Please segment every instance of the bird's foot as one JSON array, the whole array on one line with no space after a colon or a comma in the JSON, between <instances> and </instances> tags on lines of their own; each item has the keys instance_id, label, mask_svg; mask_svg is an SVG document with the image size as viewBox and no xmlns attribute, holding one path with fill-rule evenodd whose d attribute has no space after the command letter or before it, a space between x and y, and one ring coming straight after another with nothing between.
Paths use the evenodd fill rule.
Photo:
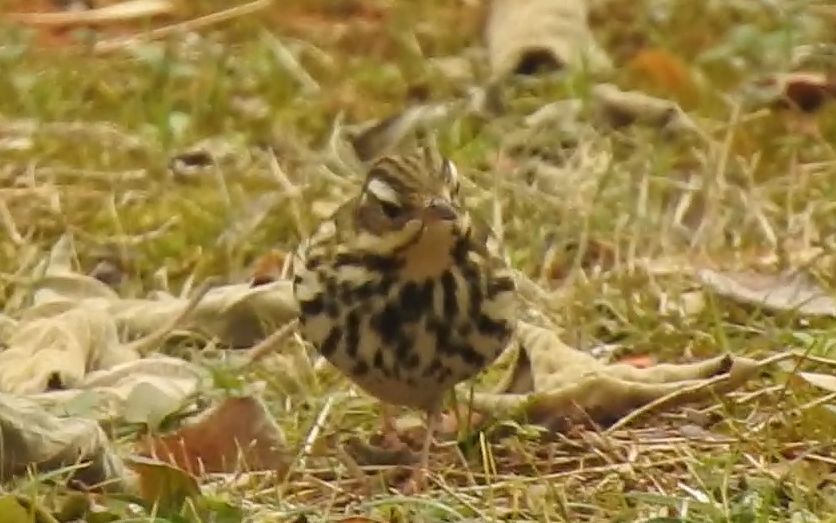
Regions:
<instances>
[{"instance_id":1,"label":"bird's foot","mask_svg":"<svg viewBox=\"0 0 836 523\"><path fill-rule=\"evenodd\" d=\"M381 435L380 446L385 449L395 451L408 450L409 446L405 443L393 426L391 429L384 429Z\"/></svg>"},{"instance_id":2,"label":"bird's foot","mask_svg":"<svg viewBox=\"0 0 836 523\"><path fill-rule=\"evenodd\" d=\"M403 494L408 495L414 495L423 491L427 488L428 470L424 466L418 465L413 470L413 471L407 480L402 490Z\"/></svg>"}]
</instances>

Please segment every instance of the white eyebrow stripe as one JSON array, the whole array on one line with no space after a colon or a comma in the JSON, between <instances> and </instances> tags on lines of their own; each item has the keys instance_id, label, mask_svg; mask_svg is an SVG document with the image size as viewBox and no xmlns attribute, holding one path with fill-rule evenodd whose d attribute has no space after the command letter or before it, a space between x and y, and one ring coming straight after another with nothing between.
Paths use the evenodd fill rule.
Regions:
<instances>
[{"instance_id":1,"label":"white eyebrow stripe","mask_svg":"<svg viewBox=\"0 0 836 523\"><path fill-rule=\"evenodd\" d=\"M394 205L400 206L400 201L396 192L389 184L382 180L377 178L374 178L368 182L367 190L378 199Z\"/></svg>"}]
</instances>

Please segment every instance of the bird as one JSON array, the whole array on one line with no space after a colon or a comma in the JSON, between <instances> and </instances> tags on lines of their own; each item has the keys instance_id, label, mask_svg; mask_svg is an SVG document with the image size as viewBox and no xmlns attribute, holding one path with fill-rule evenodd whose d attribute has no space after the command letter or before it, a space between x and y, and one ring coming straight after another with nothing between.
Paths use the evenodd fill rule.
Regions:
<instances>
[{"instance_id":1,"label":"bird","mask_svg":"<svg viewBox=\"0 0 836 523\"><path fill-rule=\"evenodd\" d=\"M470 216L460 195L458 168L433 147L419 145L406 152L389 153L369 163L359 193L338 208L299 248L292 289L300 310L300 334L328 361L364 391L382 401L383 429L394 431L393 407L402 406L421 410L427 415L427 430L410 482L418 489L423 488L429 468L430 447L440 420L443 399L458 383L471 379L498 358L511 339L516 314L515 281L495 236L486 225Z\"/></svg>"}]
</instances>

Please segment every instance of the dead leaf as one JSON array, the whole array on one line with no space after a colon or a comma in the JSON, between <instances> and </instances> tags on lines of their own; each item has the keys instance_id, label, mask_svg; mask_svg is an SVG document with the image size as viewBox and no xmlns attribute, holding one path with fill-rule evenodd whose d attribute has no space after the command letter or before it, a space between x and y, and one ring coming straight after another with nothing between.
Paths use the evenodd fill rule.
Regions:
<instances>
[{"instance_id":1,"label":"dead leaf","mask_svg":"<svg viewBox=\"0 0 836 523\"><path fill-rule=\"evenodd\" d=\"M129 362L108 369L91 372L78 383L75 389L43 392L29 397L52 411L103 421L122 419L129 422L142 423L154 427L164 418L182 409L201 387L206 374L200 367L178 358L155 356Z\"/></svg>"},{"instance_id":2,"label":"dead leaf","mask_svg":"<svg viewBox=\"0 0 836 523\"><path fill-rule=\"evenodd\" d=\"M516 362L509 371L502 383L498 393L475 393L472 404L483 412L499 417L511 416L555 430L563 430L577 423L586 424L591 420L598 424L608 425L649 404L667 408L702 399L738 387L753 375L758 369L756 362L748 359L723 356L700 362L685 364L662 364L643 369L622 364L606 365L583 353L565 345L551 330L520 322L516 331L523 348L518 350ZM463 402L468 395L460 387L457 393ZM719 377L723 377L722 381L713 381ZM665 400L663 405L654 402Z\"/></svg>"},{"instance_id":3,"label":"dead leaf","mask_svg":"<svg viewBox=\"0 0 836 523\"><path fill-rule=\"evenodd\" d=\"M7 341L8 347L0 353L0 390L20 393L38 393L50 389L65 389L79 385L87 373L132 361L157 348L177 325L191 313L209 287L205 285L168 315L158 317L141 338L128 343L122 343L118 338L119 323L113 308L125 304L113 290L94 278L73 271L71 261L74 256L71 237L65 235L55 244L50 252L32 272L35 280L29 291L34 288L33 305L23 311Z\"/></svg>"},{"instance_id":4,"label":"dead leaf","mask_svg":"<svg viewBox=\"0 0 836 523\"><path fill-rule=\"evenodd\" d=\"M209 472L236 472L242 470L269 470L281 472L285 471L289 462L285 447L284 434L261 401L251 397L228 399L175 433L147 439L140 444L139 454L154 456L164 461L175 465L192 474L199 475Z\"/></svg>"},{"instance_id":5,"label":"dead leaf","mask_svg":"<svg viewBox=\"0 0 836 523\"><path fill-rule=\"evenodd\" d=\"M566 68L573 69L584 66L593 71L601 71L611 68L610 60L593 39L587 20L587 3L582 0L494 0L490 6L485 32L492 81L513 74L532 74L542 69L552 70Z\"/></svg>"},{"instance_id":6,"label":"dead leaf","mask_svg":"<svg viewBox=\"0 0 836 523\"><path fill-rule=\"evenodd\" d=\"M720 272L704 268L697 273L699 279L704 285L720 295L740 302L764 308L776 312L794 312L803 316L823 316L836 317L836 299L801 272L781 275L775 274Z\"/></svg>"},{"instance_id":7,"label":"dead leaf","mask_svg":"<svg viewBox=\"0 0 836 523\"><path fill-rule=\"evenodd\" d=\"M30 319L20 322L8 342L9 347L0 354L0 390L20 394L43 392L49 388L58 389L76 387L90 370L105 368L138 358L138 354L123 348L119 341L114 321L96 309L77 306L47 317Z\"/></svg>"},{"instance_id":8,"label":"dead leaf","mask_svg":"<svg viewBox=\"0 0 836 523\"><path fill-rule=\"evenodd\" d=\"M267 284L279 280L284 266L287 259L287 254L277 249L273 249L261 256L255 261L252 273L251 286L257 286Z\"/></svg>"},{"instance_id":9,"label":"dead leaf","mask_svg":"<svg viewBox=\"0 0 836 523\"><path fill-rule=\"evenodd\" d=\"M438 104L420 104L409 107L402 111L378 122L374 122L354 131L350 139L357 157L364 162L372 160L392 150L407 139L414 136L417 130L435 127L439 121L450 116L454 108L453 104L442 103Z\"/></svg>"},{"instance_id":10,"label":"dead leaf","mask_svg":"<svg viewBox=\"0 0 836 523\"><path fill-rule=\"evenodd\" d=\"M824 104L836 97L836 78L822 73L814 72L795 72L791 73L774 75L766 80L767 85L775 91L773 105L780 108L790 108L808 113L814 112L821 108Z\"/></svg>"},{"instance_id":11,"label":"dead leaf","mask_svg":"<svg viewBox=\"0 0 836 523\"><path fill-rule=\"evenodd\" d=\"M799 375L800 376L809 383L827 391L836 393L836 375L818 373L808 372L800 372Z\"/></svg>"},{"instance_id":12,"label":"dead leaf","mask_svg":"<svg viewBox=\"0 0 836 523\"><path fill-rule=\"evenodd\" d=\"M688 101L693 99L696 93L696 88L689 68L683 60L664 49L656 48L645 48L636 53L626 65L626 69L632 73L641 84L673 96L682 101Z\"/></svg>"},{"instance_id":13,"label":"dead leaf","mask_svg":"<svg viewBox=\"0 0 836 523\"><path fill-rule=\"evenodd\" d=\"M87 485L96 485L109 480L116 486L127 478L122 461L111 449L110 444L104 432L95 421L81 418L55 416L44 410L40 404L27 398L0 393L0 439L3 443L3 450L0 454L0 479L5 480L34 468L42 472L77 464L85 465L74 473L77 479Z\"/></svg>"},{"instance_id":14,"label":"dead leaf","mask_svg":"<svg viewBox=\"0 0 836 523\"><path fill-rule=\"evenodd\" d=\"M164 462L139 456L134 456L126 460L127 465L137 474L139 486L139 495L150 505L155 505L164 513L179 511L185 501L189 498L195 498L201 496L201 491L196 479L192 475L181 469Z\"/></svg>"},{"instance_id":15,"label":"dead leaf","mask_svg":"<svg viewBox=\"0 0 836 523\"><path fill-rule=\"evenodd\" d=\"M693 120L681 109L679 105L671 101L654 97L635 91L623 91L613 84L598 84L592 88L592 95L606 121L612 125L618 127L637 123L659 128L664 131L676 134L694 133L701 136L699 128Z\"/></svg>"}]
</instances>

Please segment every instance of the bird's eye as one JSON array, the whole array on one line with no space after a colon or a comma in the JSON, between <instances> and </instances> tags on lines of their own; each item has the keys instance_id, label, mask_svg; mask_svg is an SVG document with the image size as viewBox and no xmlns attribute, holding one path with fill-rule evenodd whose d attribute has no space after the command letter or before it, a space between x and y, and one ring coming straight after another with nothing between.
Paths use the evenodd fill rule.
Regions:
<instances>
[{"instance_id":1,"label":"bird's eye","mask_svg":"<svg viewBox=\"0 0 836 523\"><path fill-rule=\"evenodd\" d=\"M402 208L398 206L380 199L379 203L382 210L386 217L390 219L396 219L400 216L402 212Z\"/></svg>"}]
</instances>

